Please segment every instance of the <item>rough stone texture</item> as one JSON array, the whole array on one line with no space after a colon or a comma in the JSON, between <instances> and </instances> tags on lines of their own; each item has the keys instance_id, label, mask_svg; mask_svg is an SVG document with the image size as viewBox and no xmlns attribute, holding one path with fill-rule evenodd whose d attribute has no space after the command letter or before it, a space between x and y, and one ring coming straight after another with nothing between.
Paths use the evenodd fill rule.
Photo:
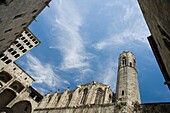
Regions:
<instances>
[{"instance_id":1,"label":"rough stone texture","mask_svg":"<svg viewBox=\"0 0 170 113\"><path fill-rule=\"evenodd\" d=\"M4 53L0 55L0 71L1 71L7 66L11 63L15 62L16 60L22 56L35 47L40 44L40 42L33 34L29 29L25 29L24 31L16 40Z\"/></svg>"},{"instance_id":2,"label":"rough stone texture","mask_svg":"<svg viewBox=\"0 0 170 113\"><path fill-rule=\"evenodd\" d=\"M28 27L28 26L45 7L50 1L50 0L13 0L1 0L0 3L0 40L0 54L1 54L15 41L18 36L19 35L25 30L23 29Z\"/></svg>"},{"instance_id":3,"label":"rough stone texture","mask_svg":"<svg viewBox=\"0 0 170 113\"><path fill-rule=\"evenodd\" d=\"M15 64L10 64L1 72L0 73L0 86L1 84L0 91L0 113L2 109L7 109L7 108L13 111L9 113L24 113L23 110L28 107L27 104L30 104L30 111L31 113L38 104L39 99L39 95L41 96L41 94L36 94L35 95L32 89L30 89L30 87L34 80L31 76L30 76L18 66ZM33 94L36 96L31 95L29 94ZM17 111L17 110L21 110L22 111ZM8 79L9 78L11 79Z\"/></svg>"},{"instance_id":4,"label":"rough stone texture","mask_svg":"<svg viewBox=\"0 0 170 113\"><path fill-rule=\"evenodd\" d=\"M119 100L123 102L127 102L127 104L132 105L132 103L137 101L138 102L140 103L140 96L138 82L138 77L136 67L136 59L132 52L131 52L127 51L129 52L124 52L120 55L119 60L118 73L118 77L116 89L116 100Z\"/></svg>"},{"instance_id":5,"label":"rough stone texture","mask_svg":"<svg viewBox=\"0 0 170 113\"><path fill-rule=\"evenodd\" d=\"M170 55L170 1L168 0L138 0L140 6L146 21L149 28L152 36L151 36L148 38L154 53L160 67L165 79L165 84L167 84L170 89L170 57L169 59Z\"/></svg>"},{"instance_id":6,"label":"rough stone texture","mask_svg":"<svg viewBox=\"0 0 170 113\"><path fill-rule=\"evenodd\" d=\"M59 108L43 109L37 109L33 112L36 113L48 113L46 112L51 113L115 113L114 110L115 110L114 108L114 104L104 104L102 105L87 105L76 107L69 107Z\"/></svg>"},{"instance_id":7,"label":"rough stone texture","mask_svg":"<svg viewBox=\"0 0 170 113\"><path fill-rule=\"evenodd\" d=\"M105 104L112 103L113 93L109 86L101 84L102 83L94 82L88 84L82 85L77 87L76 90L72 90L66 89L63 93L57 92L54 94L52 94L48 93L43 99L37 108L41 109L42 108L60 108L78 106L94 104ZM86 94L84 91L85 91L86 88L88 90ZM84 99L84 103L83 101Z\"/></svg>"},{"instance_id":8,"label":"rough stone texture","mask_svg":"<svg viewBox=\"0 0 170 113\"><path fill-rule=\"evenodd\" d=\"M170 111L170 103L153 103L149 104L142 104L141 106L142 108L141 113L169 113Z\"/></svg>"}]
</instances>

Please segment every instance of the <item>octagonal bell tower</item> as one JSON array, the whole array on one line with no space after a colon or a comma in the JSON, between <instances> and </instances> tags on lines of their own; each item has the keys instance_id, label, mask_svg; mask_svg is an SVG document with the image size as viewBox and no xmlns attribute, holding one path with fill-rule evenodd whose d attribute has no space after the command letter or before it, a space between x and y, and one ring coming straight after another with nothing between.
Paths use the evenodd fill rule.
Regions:
<instances>
[{"instance_id":1,"label":"octagonal bell tower","mask_svg":"<svg viewBox=\"0 0 170 113\"><path fill-rule=\"evenodd\" d=\"M123 102L127 102L127 104L132 105L133 102L139 102L140 104L140 97L138 81L138 76L136 68L136 59L133 53L128 51L128 52L123 51L123 53L121 53L119 57L118 72L117 82L116 89L116 99Z\"/></svg>"}]
</instances>

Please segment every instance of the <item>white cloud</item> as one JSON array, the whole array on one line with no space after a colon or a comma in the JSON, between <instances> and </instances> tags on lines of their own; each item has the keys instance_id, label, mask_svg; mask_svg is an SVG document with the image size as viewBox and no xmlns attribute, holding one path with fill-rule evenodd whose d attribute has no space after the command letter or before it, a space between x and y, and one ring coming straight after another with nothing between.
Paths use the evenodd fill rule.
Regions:
<instances>
[{"instance_id":1,"label":"white cloud","mask_svg":"<svg viewBox=\"0 0 170 113\"><path fill-rule=\"evenodd\" d=\"M95 78L101 82L101 83L106 84L110 86L111 86L111 87L115 93L116 86L117 76L117 66L118 68L117 64L117 60L113 61L112 59L108 59L107 61L106 59L106 62L100 67L103 68L103 66L104 64L104 69L102 69L100 71L101 72L99 76L97 77Z\"/></svg>"},{"instance_id":2,"label":"white cloud","mask_svg":"<svg viewBox=\"0 0 170 113\"><path fill-rule=\"evenodd\" d=\"M28 72L36 81L34 82L40 84L44 83L48 86L52 88L61 87L65 87L63 86L70 83L68 81L63 79L58 75L56 73L52 65L47 63L42 63L39 59L32 55L28 53L27 55L26 53L26 63L24 64L26 67L26 72ZM54 90L56 90L55 88Z\"/></svg>"},{"instance_id":3,"label":"white cloud","mask_svg":"<svg viewBox=\"0 0 170 113\"><path fill-rule=\"evenodd\" d=\"M84 40L82 38L80 32L80 27L82 26L83 22L80 11L81 10L77 8L75 3L73 2L75 1L64 1L60 0L57 2L56 0L56 13L52 12L56 19L54 23L50 23L53 24L54 24L53 32L57 32L59 31L61 33L57 34L58 35L53 34L55 38L54 38L53 42L54 42L50 48L52 48L59 49L62 54L63 58L63 60L61 64L61 69L65 70L69 69L78 68L76 69L82 68L89 67L89 63L88 63L87 59L91 58L91 55L90 55L86 52ZM49 15L51 15L50 13Z\"/></svg>"},{"instance_id":4,"label":"white cloud","mask_svg":"<svg viewBox=\"0 0 170 113\"><path fill-rule=\"evenodd\" d=\"M120 46L124 46L128 44L129 45L135 45L136 41L137 42L141 43L141 45L148 45L145 47L149 47L148 41L147 38L149 35L149 30L147 28L142 16L139 11L137 14L134 10L140 10L133 7L131 7L127 5L125 8L125 12L123 16L124 17L120 19L118 18L116 22L112 22L115 24L111 25L114 27L109 28L111 32L110 32L108 37L107 37L103 40L95 44L94 48L101 50L99 49L104 49L111 46L115 47ZM115 27L116 25L123 26L123 28L117 28ZM117 29L119 29L119 32L114 31Z\"/></svg>"}]
</instances>

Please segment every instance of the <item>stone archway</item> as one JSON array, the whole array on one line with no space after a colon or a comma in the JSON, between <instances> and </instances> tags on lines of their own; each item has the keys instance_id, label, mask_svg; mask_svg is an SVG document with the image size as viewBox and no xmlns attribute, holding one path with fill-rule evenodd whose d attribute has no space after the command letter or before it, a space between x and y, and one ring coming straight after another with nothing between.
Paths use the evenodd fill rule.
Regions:
<instances>
[{"instance_id":1,"label":"stone archway","mask_svg":"<svg viewBox=\"0 0 170 113\"><path fill-rule=\"evenodd\" d=\"M5 89L1 94L0 92L0 98L1 100L0 105L0 109L2 109L6 107L6 105L7 105L16 97L16 93L13 91L9 89Z\"/></svg>"},{"instance_id":2,"label":"stone archway","mask_svg":"<svg viewBox=\"0 0 170 113\"><path fill-rule=\"evenodd\" d=\"M12 109L13 113L31 113L32 111L32 107L30 102L28 101L19 101L21 102L17 102L17 103L13 105L11 109Z\"/></svg>"}]
</instances>

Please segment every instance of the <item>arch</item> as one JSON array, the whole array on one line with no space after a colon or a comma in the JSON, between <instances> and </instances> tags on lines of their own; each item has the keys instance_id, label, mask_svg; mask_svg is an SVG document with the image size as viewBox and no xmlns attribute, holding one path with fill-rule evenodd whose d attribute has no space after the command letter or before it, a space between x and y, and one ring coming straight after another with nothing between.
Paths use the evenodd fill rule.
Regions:
<instances>
[{"instance_id":1,"label":"arch","mask_svg":"<svg viewBox=\"0 0 170 113\"><path fill-rule=\"evenodd\" d=\"M103 103L103 101L104 91L100 88L99 87L96 94L95 103L95 104L99 104Z\"/></svg>"},{"instance_id":2,"label":"arch","mask_svg":"<svg viewBox=\"0 0 170 113\"><path fill-rule=\"evenodd\" d=\"M3 71L1 72L0 73L0 81L1 81L5 83L6 83L13 78L12 77L9 73L8 73L4 71Z\"/></svg>"},{"instance_id":3,"label":"arch","mask_svg":"<svg viewBox=\"0 0 170 113\"><path fill-rule=\"evenodd\" d=\"M127 57L123 57L122 60L122 65L125 66L126 66L126 61L127 63L126 58Z\"/></svg>"},{"instance_id":4,"label":"arch","mask_svg":"<svg viewBox=\"0 0 170 113\"><path fill-rule=\"evenodd\" d=\"M9 89L5 89L1 94L0 92L0 100L1 98L0 102L1 100L0 105L0 109L4 108L6 105L7 105L16 97L16 93L13 91Z\"/></svg>"},{"instance_id":5,"label":"arch","mask_svg":"<svg viewBox=\"0 0 170 113\"><path fill-rule=\"evenodd\" d=\"M72 98L72 94L73 93L69 94L67 104L66 102L66 107L68 107Z\"/></svg>"},{"instance_id":6,"label":"arch","mask_svg":"<svg viewBox=\"0 0 170 113\"><path fill-rule=\"evenodd\" d=\"M112 96L113 95L109 94L109 103L112 103Z\"/></svg>"},{"instance_id":7,"label":"arch","mask_svg":"<svg viewBox=\"0 0 170 113\"><path fill-rule=\"evenodd\" d=\"M32 111L32 106L30 102L28 101L20 101L16 103L12 106L11 110L12 108L13 112L14 113L31 113Z\"/></svg>"},{"instance_id":8,"label":"arch","mask_svg":"<svg viewBox=\"0 0 170 113\"><path fill-rule=\"evenodd\" d=\"M7 107L0 109L0 113L13 113L12 109L8 107Z\"/></svg>"},{"instance_id":9,"label":"arch","mask_svg":"<svg viewBox=\"0 0 170 113\"><path fill-rule=\"evenodd\" d=\"M87 99L88 88L85 88L83 91L83 95L81 100L81 104L85 104L85 103Z\"/></svg>"},{"instance_id":10,"label":"arch","mask_svg":"<svg viewBox=\"0 0 170 113\"><path fill-rule=\"evenodd\" d=\"M24 87L20 82L16 81L15 81L9 86L17 92L20 93L24 88Z\"/></svg>"}]
</instances>

